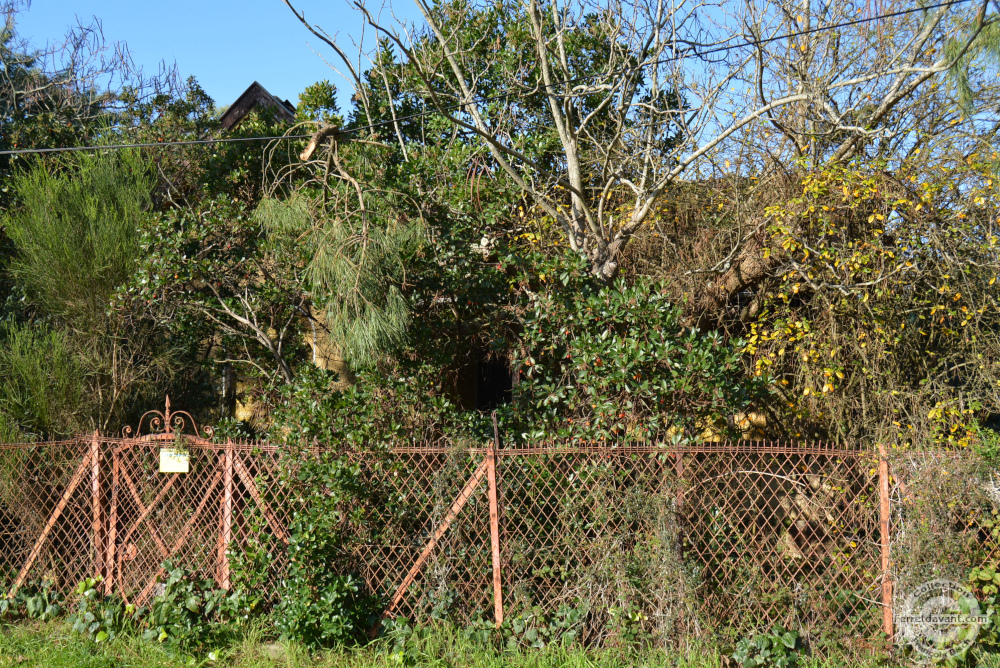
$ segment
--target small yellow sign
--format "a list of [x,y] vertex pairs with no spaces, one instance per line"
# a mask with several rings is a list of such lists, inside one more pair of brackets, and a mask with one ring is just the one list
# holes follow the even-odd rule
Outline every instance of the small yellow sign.
[[160,473],[188,473],[190,469],[190,458],[189,453],[186,449],[182,449],[171,447],[164,447],[160,448],[159,469]]

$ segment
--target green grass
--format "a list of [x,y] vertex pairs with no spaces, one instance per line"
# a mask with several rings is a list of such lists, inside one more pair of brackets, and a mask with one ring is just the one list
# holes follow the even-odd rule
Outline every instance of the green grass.
[[[270,642],[259,627],[246,630],[238,642],[216,651],[215,661],[206,656],[172,655],[163,646],[137,638],[125,638],[99,645],[81,639],[63,622],[41,623],[24,622],[4,627],[0,635],[0,667],[14,666],[26,668],[178,668],[182,666],[223,666],[235,668],[276,668],[280,667],[339,668],[398,668],[405,664],[400,656],[392,654],[381,642],[367,647],[309,654],[303,647]],[[456,630],[444,627],[414,642],[408,653],[413,665],[451,668],[726,668],[726,661],[715,651],[693,649],[688,651],[666,650],[633,651],[609,649],[597,650],[557,647],[513,653],[500,653],[482,648],[466,640]],[[865,667],[864,662],[810,659],[799,664],[803,668]],[[872,668],[879,664],[868,662]]]

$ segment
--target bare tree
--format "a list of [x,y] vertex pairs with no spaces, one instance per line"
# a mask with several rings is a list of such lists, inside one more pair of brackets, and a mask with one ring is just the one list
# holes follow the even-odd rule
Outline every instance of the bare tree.
[[[732,1],[602,0],[573,3],[512,0],[502,6],[456,2],[436,4],[415,0],[427,24],[422,30],[386,19],[362,0],[352,3],[378,35],[390,42],[413,73],[407,94],[425,103],[459,131],[483,143],[497,168],[521,188],[537,207],[563,227],[570,248],[588,258],[592,272],[607,279],[616,275],[622,249],[655,212],[672,184],[686,175],[697,175],[752,136],[773,165],[806,158],[814,163],[842,162],[872,151],[895,153],[914,143],[913,128],[925,96],[968,57],[986,31],[995,30],[986,2],[932,5],[924,9],[908,4],[765,0]],[[337,41],[285,0],[300,21],[338,53],[364,100],[366,84]],[[542,158],[524,142],[546,132],[553,134],[558,151]],[[736,253],[744,263],[759,260],[758,255]]]
[[[0,4],[0,148],[7,150],[22,148],[45,148],[70,145],[92,140],[112,126],[118,131],[131,131],[136,124],[133,112],[143,103],[156,96],[173,99],[186,89],[175,67],[162,62],[156,74],[148,76],[133,61],[126,45],[120,42],[110,43],[105,39],[101,22],[96,18],[89,21],[79,21],[60,38],[46,42],[40,46],[17,31],[17,20],[20,13],[31,5],[28,0],[2,0]],[[7,166],[18,156],[2,156],[3,166]]]

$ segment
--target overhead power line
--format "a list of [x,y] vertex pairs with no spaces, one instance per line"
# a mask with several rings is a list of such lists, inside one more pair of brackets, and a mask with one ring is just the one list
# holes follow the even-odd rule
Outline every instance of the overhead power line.
[[[775,42],[921,12],[965,4],[973,0],[948,0],[943,2],[861,18],[830,25],[792,32],[757,40],[753,40],[686,53],[677,54],[667,58],[610,72],[590,74],[552,84],[543,84],[538,88],[543,89],[553,86],[571,85],[600,77],[604,78],[624,75],[653,66],[667,64],[685,57],[703,57],[747,47],[761,46]],[[140,148],[278,140],[305,139],[313,135],[281,135],[243,138],[221,138],[160,142],[33,149],[17,149],[0,151],[0,155],[38,154],[109,149]],[[352,128],[341,130],[340,135],[352,134],[439,113],[438,109],[411,114]],[[511,97],[522,98],[526,97],[525,93],[510,89],[482,99],[479,104]],[[439,111],[457,111],[471,103],[457,103]]]
[[0,155],[31,154],[39,154],[59,152],[87,151],[91,150],[158,147],[171,146],[196,145],[241,142],[264,141],[279,139],[297,139],[308,138],[312,135],[306,134],[304,135],[292,135],[234,138],[219,138],[196,140],[183,140],[163,142],[158,142],[119,144],[29,149],[19,149],[0,151]]

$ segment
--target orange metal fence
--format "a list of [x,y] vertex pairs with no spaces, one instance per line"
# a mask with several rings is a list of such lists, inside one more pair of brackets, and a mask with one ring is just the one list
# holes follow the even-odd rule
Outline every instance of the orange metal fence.
[[[537,608],[550,613],[585,600],[589,605],[595,633],[607,628],[608,610],[635,612],[660,634],[697,633],[725,626],[745,631],[778,623],[815,632],[832,629],[859,638],[876,638],[886,625],[884,610],[891,608],[891,592],[882,590],[889,564],[882,558],[889,545],[888,524],[880,525],[879,472],[875,456],[868,452],[816,446],[792,447],[770,444],[710,444],[671,450],[658,445],[622,447],[543,446],[495,450],[499,517],[491,533],[489,490],[473,494],[435,549],[436,558],[397,609],[411,617],[428,617],[447,595],[462,601],[468,613],[495,611],[498,597],[510,615]],[[394,483],[403,496],[429,497],[425,486],[456,457],[446,451],[414,448],[394,454],[404,462]],[[365,575],[375,586],[400,582],[418,556],[416,543],[380,551],[365,562],[378,565]],[[447,489],[456,490],[461,479],[474,480],[477,460],[489,462],[490,449],[467,454],[467,463]],[[428,503],[416,534],[427,536],[439,520]],[[492,546],[498,544],[501,587],[493,587]]]
[[[187,439],[184,443],[190,458],[190,473],[159,473],[160,447],[173,445],[173,439],[109,439],[95,435],[77,440],[38,444],[0,445],[0,562],[12,590],[31,580],[51,579],[60,589],[69,590],[82,578],[102,575],[105,590],[117,592],[130,601],[144,603],[155,590],[163,561],[171,560],[210,575],[223,587],[229,586],[229,552],[265,532],[287,541],[287,521],[283,503],[263,500],[265,492],[273,497],[278,455],[274,448],[235,444],[217,445],[204,441]],[[273,565],[273,581],[283,566],[280,551]],[[263,526],[253,520],[256,516],[264,519]]]
[[[592,640],[615,614],[625,611],[659,634],[700,632],[723,625],[746,630],[777,622],[811,631],[834,628],[854,638],[875,638],[884,627],[888,601],[888,473],[871,453],[844,448],[737,443],[693,447],[542,445],[524,448],[409,446],[374,452],[338,453],[352,459],[382,500],[367,507],[351,560],[372,591],[385,596],[389,613],[422,618],[438,613],[466,620],[477,617],[494,620],[535,611],[551,614],[563,607],[585,607]],[[0,559],[9,589],[46,577],[68,592],[81,578],[101,574],[105,588],[141,605],[155,594],[162,563],[169,560],[211,576],[223,587],[231,586],[231,562],[247,551],[265,551],[267,594],[277,596],[293,507],[309,501],[282,476],[283,454],[274,445],[214,442],[181,436],[190,458],[188,473],[160,473],[159,450],[179,437],[171,434],[114,440],[96,435],[62,442],[0,446]]]
[[[343,560],[332,566],[359,574],[390,615],[499,623],[504,617],[558,617],[573,608],[582,640],[603,643],[630,625],[663,640],[729,629],[740,635],[775,624],[866,648],[891,631],[894,581],[923,577],[918,553],[942,545],[957,571],[1000,557],[1000,486],[974,471],[976,460],[941,452],[895,454],[819,444],[705,443],[689,446],[550,443],[500,448],[500,439],[472,448],[448,444],[398,444],[370,450],[319,447],[295,454],[268,443],[219,442],[180,433],[194,424],[185,413],[164,414],[150,413],[152,434],[110,438],[97,434],[59,442],[0,445],[0,578],[9,595],[30,581],[48,580],[65,593],[86,577],[102,576],[104,590],[141,605],[155,595],[167,560],[213,579],[222,587],[240,586],[249,572],[255,588],[270,601],[279,599],[295,515],[329,498],[329,488],[304,485],[296,474],[309,462],[332,458],[351,464],[356,496],[345,511]],[[163,472],[163,450],[184,450],[185,472]]]

